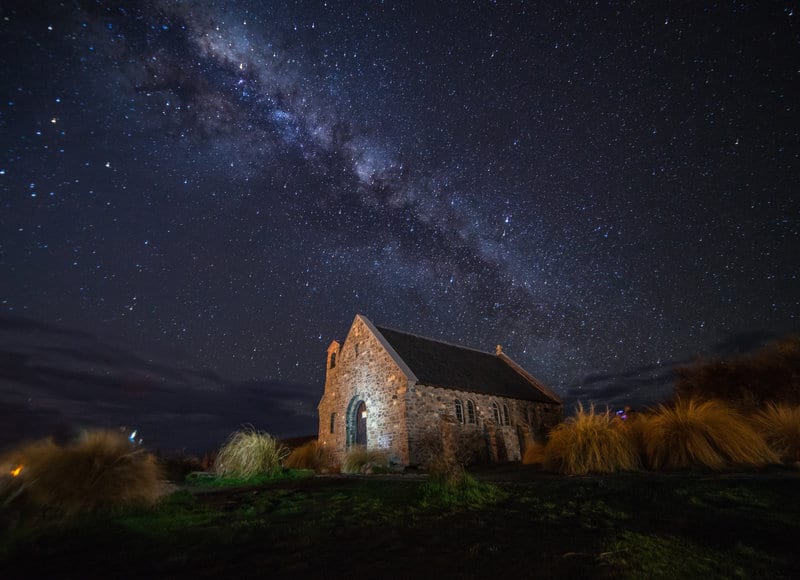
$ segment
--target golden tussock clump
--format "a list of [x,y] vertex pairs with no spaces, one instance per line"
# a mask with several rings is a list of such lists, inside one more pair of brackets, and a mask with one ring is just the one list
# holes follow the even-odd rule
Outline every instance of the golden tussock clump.
[[682,469],[698,466],[719,471],[735,466],[762,466],[779,461],[777,457],[769,448],[761,435],[750,426],[745,418],[728,405],[720,401],[713,400],[677,399],[673,405],[660,405],[647,420],[643,433],[644,450],[648,466],[652,469]]
[[756,430],[762,435],[769,446],[780,458],[784,463],[792,463],[800,461],[800,405],[793,406],[789,405],[770,403],[762,410],[755,414],[752,418],[752,422]]
[[329,448],[315,440],[312,440],[292,450],[288,457],[284,461],[284,466],[291,469],[312,469],[318,473],[328,473],[336,471],[335,460]]
[[388,470],[388,455],[383,451],[365,448],[364,446],[354,446],[346,455],[341,469],[343,473],[356,474],[365,474],[386,471]]
[[247,428],[232,434],[218,453],[214,463],[214,470],[217,475],[225,477],[249,477],[262,474],[270,474],[280,471],[282,462],[289,452],[287,448],[280,444],[269,434],[251,428]]
[[579,404],[576,415],[556,426],[550,433],[550,439],[545,449],[545,467],[556,472],[574,475],[593,472],[600,473],[634,470],[639,468],[639,456],[634,442],[629,436],[623,421],[613,417],[608,409],[603,412],[596,412],[593,406],[587,411]]
[[50,439],[24,444],[8,453],[0,464],[14,464],[16,475],[12,475],[13,497],[7,497],[6,502],[19,496],[37,506],[51,508],[66,515],[103,508],[137,504],[154,504],[163,493],[162,470],[155,457],[130,443],[122,433],[108,430],[92,430],[85,432],[76,440],[64,446],[57,445]]
[[526,445],[522,460],[522,464],[527,465],[541,465],[545,463],[545,445],[539,442],[533,441],[529,441]]

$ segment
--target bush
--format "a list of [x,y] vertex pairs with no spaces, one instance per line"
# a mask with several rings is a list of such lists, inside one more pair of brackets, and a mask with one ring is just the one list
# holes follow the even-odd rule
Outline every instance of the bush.
[[389,470],[389,466],[388,455],[384,451],[369,449],[363,446],[355,446],[346,454],[342,467],[342,472],[350,474],[367,474],[372,473],[385,472]]
[[762,435],[772,451],[776,453],[783,462],[792,463],[800,461],[800,406],[781,405],[772,403],[752,417],[752,421],[757,431]]
[[550,433],[550,438],[545,450],[545,467],[551,470],[572,475],[594,472],[604,473],[637,469],[640,465],[637,448],[622,421],[613,417],[608,409],[601,413],[596,412],[593,406],[587,411],[579,404],[576,415],[556,426]]
[[778,458],[769,448],[763,438],[731,407],[720,401],[712,400],[703,401],[679,399],[669,406],[661,404],[646,422],[644,432],[644,449],[648,465],[654,469],[679,469],[699,466],[714,470],[722,470],[735,465],[761,466],[776,462]]
[[329,473],[335,470],[335,459],[329,448],[315,440],[312,440],[299,447],[293,449],[284,462],[284,466],[291,469],[311,469],[318,473]]
[[51,508],[66,515],[103,508],[140,504],[154,504],[163,492],[162,471],[154,456],[131,444],[121,432],[104,430],[85,431],[78,439],[63,446],[55,444],[51,438],[23,445],[7,454],[1,465],[11,464],[19,468],[18,475],[4,485],[3,494],[7,503],[19,496],[37,506]]
[[793,335],[769,344],[754,352],[727,359],[699,360],[691,366],[678,368],[676,372],[675,394],[677,399],[716,399],[725,401],[741,409],[759,407],[772,402],[777,402],[800,406],[800,335]]
[[220,450],[214,462],[214,471],[217,475],[225,477],[247,477],[259,474],[273,474],[281,469],[281,463],[288,453],[288,449],[281,445],[269,434],[249,428],[232,434],[226,443]]
[[522,460],[522,464],[529,465],[541,465],[545,463],[545,445],[535,441],[531,441],[526,445]]
[[429,479],[424,482],[421,488],[423,504],[430,504],[448,506],[456,506],[463,505],[478,507],[496,502],[504,496],[503,492],[495,486],[484,482],[479,482],[465,470],[463,466],[456,462],[440,459],[429,463]]

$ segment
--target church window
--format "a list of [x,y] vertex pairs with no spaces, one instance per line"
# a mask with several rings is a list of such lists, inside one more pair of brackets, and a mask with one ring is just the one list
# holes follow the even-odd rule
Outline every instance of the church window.
[[336,364],[336,352],[332,352],[331,354],[330,361],[330,367],[331,369],[335,368]]
[[455,402],[455,413],[456,419],[459,423],[463,423],[464,421],[463,409],[461,400],[455,399],[454,404]]
[[509,409],[507,405],[503,403],[503,423],[506,427],[510,425],[510,418]]
[[493,419],[496,425],[502,425],[501,421],[499,408],[496,402],[492,402],[492,411]]
[[332,435],[335,431],[336,412],[330,414],[330,432]]
[[476,422],[475,406],[472,400],[467,400],[467,422],[471,424],[475,424]]

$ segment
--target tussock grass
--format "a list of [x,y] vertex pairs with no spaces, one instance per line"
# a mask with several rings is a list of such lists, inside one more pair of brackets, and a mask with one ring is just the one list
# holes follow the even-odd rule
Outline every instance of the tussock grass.
[[800,461],[800,405],[793,406],[789,405],[771,403],[752,417],[752,422],[756,430],[762,435],[772,451],[776,453],[783,462],[792,463]]
[[299,447],[293,449],[284,462],[284,466],[291,469],[311,469],[318,473],[329,473],[335,471],[335,459],[329,448],[315,440],[312,440]]
[[219,452],[214,462],[214,472],[218,475],[224,477],[247,477],[259,474],[271,474],[281,470],[281,463],[288,454],[288,449],[280,444],[269,434],[249,428],[245,428],[232,434]]
[[641,465],[646,465],[645,450],[645,434],[652,416],[650,413],[629,413],[627,420],[619,422],[622,424],[617,425],[626,435],[639,457],[639,461]]
[[620,420],[613,417],[608,409],[603,412],[597,412],[593,406],[587,411],[579,404],[576,415],[556,426],[550,433],[550,439],[545,449],[545,467],[556,472],[574,475],[593,472],[604,473],[637,469],[640,463],[636,445]]
[[769,448],[761,435],[756,432],[741,415],[730,406],[720,401],[712,400],[678,399],[671,405],[660,405],[647,421],[644,431],[644,449],[648,466],[653,469],[680,469],[699,466],[718,471],[737,465],[759,466],[778,462],[778,458]]
[[546,448],[544,444],[534,441],[529,441],[526,446],[522,459],[522,464],[529,465],[543,465],[546,459],[545,450]]
[[[25,444],[9,452],[0,464],[22,466],[18,475],[6,483],[2,491],[6,504],[19,497],[37,506],[49,508],[66,515],[103,508],[155,503],[163,493],[162,470],[154,456],[131,444],[122,433],[108,430],[92,430],[85,432],[76,440],[63,446],[57,445],[50,439]],[[4,478],[12,476],[4,474]]]
[[389,470],[388,454],[380,450],[368,449],[363,446],[355,446],[349,450],[344,459],[341,469],[343,473],[354,474],[366,474],[380,472],[385,472]]

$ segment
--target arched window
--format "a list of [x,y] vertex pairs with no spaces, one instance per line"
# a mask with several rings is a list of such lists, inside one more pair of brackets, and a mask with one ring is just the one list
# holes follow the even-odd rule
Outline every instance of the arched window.
[[467,422],[471,424],[476,424],[476,419],[475,406],[472,400],[467,400]]
[[494,421],[497,426],[501,425],[500,413],[499,408],[496,402],[492,402],[492,414]]
[[503,403],[503,423],[506,427],[510,425],[510,418],[509,409],[507,405]]
[[331,354],[330,361],[330,369],[331,369],[335,368],[336,364],[336,352],[332,352]]
[[463,423],[464,419],[462,403],[459,399],[455,399],[454,404],[455,402],[455,413],[456,419],[459,423]]

